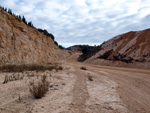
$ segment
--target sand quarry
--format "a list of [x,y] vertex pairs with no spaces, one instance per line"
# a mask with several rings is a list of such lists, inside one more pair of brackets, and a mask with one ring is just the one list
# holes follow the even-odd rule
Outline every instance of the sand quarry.
[[[38,72],[34,71],[19,73],[10,73],[6,72],[0,73],[0,113],[150,113],[150,71],[122,68],[118,68],[102,66],[91,65],[74,62],[62,62],[61,64],[64,70],[55,71],[57,70]],[[40,80],[40,76],[44,76],[42,75],[46,75],[49,82],[49,89],[47,93],[43,98],[39,99],[35,99],[31,94],[29,90],[32,81],[36,81]],[[19,75],[24,77],[18,80],[10,81],[4,85],[3,83],[6,76]],[[81,67],[86,67],[86,70],[81,69]]]

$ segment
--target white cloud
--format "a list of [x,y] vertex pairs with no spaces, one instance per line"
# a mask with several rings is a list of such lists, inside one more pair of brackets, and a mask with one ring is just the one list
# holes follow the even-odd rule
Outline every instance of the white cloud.
[[150,18],[150,4],[149,0],[93,0],[29,0],[0,0],[1,5],[12,9],[16,14],[25,15],[28,21],[32,21],[35,27],[46,29],[50,32],[54,34],[58,43],[62,44],[65,46],[77,44],[99,44],[114,36],[125,32],[139,30],[148,28],[150,24],[149,20]]

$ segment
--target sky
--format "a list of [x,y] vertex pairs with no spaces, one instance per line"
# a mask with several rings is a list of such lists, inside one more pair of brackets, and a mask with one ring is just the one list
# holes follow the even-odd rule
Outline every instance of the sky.
[[137,31],[146,29],[150,27],[150,0],[0,0],[0,5],[11,9],[16,14],[20,15],[24,15],[27,21],[32,21],[33,25],[38,28],[47,29],[47,31],[55,36],[55,40],[61,45],[67,47],[73,45],[82,44],[95,45],[99,45],[105,41],[117,35],[131,31]]

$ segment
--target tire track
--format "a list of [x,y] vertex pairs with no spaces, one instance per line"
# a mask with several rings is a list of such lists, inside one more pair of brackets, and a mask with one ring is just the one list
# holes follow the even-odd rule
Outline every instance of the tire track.
[[74,87],[73,92],[74,92],[73,96],[72,109],[73,107],[72,112],[75,113],[84,113],[84,111],[86,107],[86,105],[85,105],[87,98],[88,100],[89,95],[87,90],[86,79],[86,75],[81,71],[77,72],[75,72],[76,76],[75,86]]

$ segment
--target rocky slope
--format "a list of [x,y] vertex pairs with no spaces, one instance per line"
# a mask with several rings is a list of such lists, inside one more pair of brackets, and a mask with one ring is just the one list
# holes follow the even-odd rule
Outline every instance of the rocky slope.
[[37,30],[33,28],[28,26],[18,18],[9,14],[6,12],[0,9],[0,63],[1,61],[0,65],[11,64],[37,64],[50,63],[55,62],[66,57],[68,54],[67,52],[60,50],[51,37],[48,37],[43,34]]
[[[150,29],[146,29],[146,30],[134,32],[133,31],[120,35],[117,36],[105,42],[100,46],[94,49],[100,48],[99,49],[94,55],[89,58],[85,60],[85,62],[92,63],[94,62],[95,63],[110,65],[116,65],[114,64],[115,62],[117,66],[118,65],[116,61],[118,61],[122,64],[119,65],[124,65],[135,63],[144,63],[148,65],[145,67],[149,68],[148,67],[150,68],[149,62],[150,64]],[[89,51],[89,53],[93,52],[93,50],[91,51]]]

